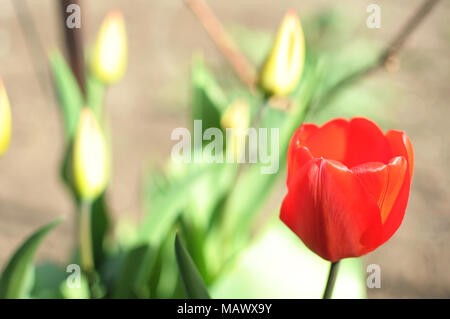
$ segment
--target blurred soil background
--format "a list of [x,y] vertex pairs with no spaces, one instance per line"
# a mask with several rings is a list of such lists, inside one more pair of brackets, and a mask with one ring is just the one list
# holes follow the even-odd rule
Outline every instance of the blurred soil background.
[[[389,100],[392,117],[390,127],[405,130],[411,139],[415,149],[415,174],[409,204],[403,224],[394,237],[385,245],[365,258],[365,262],[380,264],[382,273],[381,289],[368,289],[368,296],[372,298],[450,298],[450,152],[448,136],[450,132],[450,22],[450,1],[442,1],[411,37],[400,56],[399,70],[390,73],[381,70],[357,84],[362,85],[378,80],[396,88],[396,98]],[[129,64],[125,78],[109,89],[105,100],[111,123],[113,147],[113,179],[108,194],[115,217],[138,220],[142,217],[141,192],[141,176],[149,164],[163,165],[173,144],[169,135],[175,127],[187,125],[187,113],[189,101],[189,73],[192,53],[202,51],[209,66],[217,70],[228,69],[227,63],[199,23],[181,0],[168,1],[144,0],[83,0],[82,27],[86,46],[93,43],[102,20],[109,10],[115,8],[123,10],[129,39]],[[38,227],[58,216],[65,216],[65,222],[48,237],[39,252],[39,260],[56,259],[63,263],[70,257],[74,234],[74,209],[69,194],[59,178],[59,167],[63,149],[62,121],[49,76],[48,63],[38,54],[30,52],[12,3],[19,0],[0,0],[0,72],[10,98],[13,120],[13,135],[10,149],[0,161],[0,268],[26,236]],[[385,0],[371,1],[352,0],[336,1],[251,0],[239,1],[209,0],[209,4],[226,26],[243,25],[251,29],[274,32],[286,10],[291,7],[296,8],[302,20],[329,7],[336,8],[356,21],[355,35],[386,44],[422,1],[407,0],[389,1]],[[42,46],[47,52],[56,47],[63,49],[59,3],[55,0],[27,0]],[[366,28],[366,8],[371,2],[381,6],[382,25],[380,29]],[[277,196],[280,204],[284,190],[281,186]]]

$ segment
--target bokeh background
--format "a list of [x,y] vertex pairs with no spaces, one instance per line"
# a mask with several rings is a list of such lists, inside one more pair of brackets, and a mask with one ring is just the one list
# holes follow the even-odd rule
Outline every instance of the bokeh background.
[[[365,262],[380,264],[382,273],[381,289],[368,289],[368,298],[413,298],[450,297],[450,152],[448,135],[450,131],[450,26],[449,22],[450,2],[442,1],[410,38],[394,66],[387,71],[382,69],[359,82],[356,86],[386,96],[376,119],[383,122],[382,126],[406,130],[415,148],[415,174],[407,212],[402,226],[389,242],[365,258]],[[192,55],[202,51],[208,65],[214,70],[233,76],[226,60],[182,1],[130,0],[84,0],[82,25],[85,45],[92,44],[102,20],[109,9],[118,8],[124,12],[129,42],[129,63],[125,78],[107,91],[106,108],[111,120],[113,148],[113,179],[108,195],[115,217],[137,221],[142,217],[141,190],[142,174],[149,165],[164,164],[173,144],[169,135],[177,126],[186,126],[189,96],[189,73]],[[13,134],[10,150],[0,161],[0,267],[23,239],[39,226],[59,216],[65,216],[67,220],[46,239],[39,252],[40,261],[51,258],[63,262],[68,259],[74,235],[74,211],[70,195],[60,180],[58,167],[63,151],[63,128],[49,73],[47,57],[29,47],[29,39],[19,21],[12,2],[24,0],[0,0],[0,72],[8,92],[12,108]],[[260,35],[260,46],[268,45],[264,35],[272,35],[286,10],[292,7],[297,9],[302,21],[322,12],[336,11],[343,20],[337,20],[335,27],[341,34],[334,45],[343,50],[359,39],[372,43],[374,50],[386,44],[422,1],[400,0],[394,1],[378,0],[381,10],[382,24],[380,29],[369,29],[366,25],[366,7],[375,1],[350,0],[340,1],[317,0],[289,1],[248,0],[240,1],[209,0],[208,3],[233,36],[250,29]],[[42,48],[47,52],[55,47],[64,48],[57,0],[27,1]],[[280,184],[270,205],[280,205],[285,189]],[[368,45],[360,54],[369,54],[372,46]],[[243,47],[250,43],[237,39]]]

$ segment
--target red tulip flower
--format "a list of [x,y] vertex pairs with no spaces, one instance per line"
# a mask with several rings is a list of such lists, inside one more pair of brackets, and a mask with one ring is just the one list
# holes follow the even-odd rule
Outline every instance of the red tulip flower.
[[336,119],[328,122],[320,127],[313,124],[302,124],[294,134],[290,142],[287,161],[288,169],[287,184],[288,192],[282,204],[280,218],[304,243],[308,247],[323,258],[332,262],[338,261],[343,258],[360,256],[370,252],[388,240],[399,227],[403,219],[408,200],[413,170],[413,150],[411,142],[404,132],[390,129],[385,135],[376,124],[365,118],[353,118],[352,120]]

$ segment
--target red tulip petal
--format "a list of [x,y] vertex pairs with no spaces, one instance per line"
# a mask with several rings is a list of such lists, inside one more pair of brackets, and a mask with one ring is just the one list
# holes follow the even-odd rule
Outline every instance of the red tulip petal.
[[367,193],[360,181],[348,168],[337,162],[320,159],[314,159],[307,164],[293,176],[288,193],[283,202],[280,217],[283,222],[302,239],[305,245],[322,257],[333,262],[348,257],[360,256],[374,249],[379,245],[381,238],[381,222],[379,209],[373,197]]
[[288,172],[287,177],[287,185],[289,181],[293,171],[294,172],[307,162],[312,156],[309,150],[305,149],[305,140],[313,133],[318,130],[318,126],[314,124],[302,124],[296,131],[292,137],[289,146],[287,156],[287,168]]
[[386,133],[386,138],[389,144],[393,154],[393,156],[403,156],[408,162],[408,168],[410,177],[414,176],[413,175],[414,160],[414,156],[412,144],[410,140],[404,132],[395,130],[391,130]]
[[354,173],[358,177],[365,188],[368,194],[370,194],[377,203],[378,207],[381,207],[381,199],[387,184],[388,178],[388,172],[385,164],[378,162],[369,162],[356,166],[351,169]]
[[386,165],[382,163],[374,162],[366,163],[352,168],[352,170],[360,179],[368,193],[372,195],[377,202],[379,209],[380,207],[381,221],[384,224],[390,213],[399,194],[405,178],[405,174],[407,170],[407,160],[403,157],[395,157]]
[[385,136],[381,130],[376,124],[365,118],[355,118],[350,121],[339,118],[328,122],[320,127],[309,124],[302,125],[296,132],[291,142],[290,148],[303,146],[309,149],[314,158],[318,158],[322,157],[327,159],[339,161],[343,163],[348,167],[353,167],[368,162],[377,162],[388,163],[392,155],[391,147]]
[[297,148],[293,149],[290,162],[289,162],[287,171],[287,184],[288,186],[291,180],[292,180],[292,176],[313,158],[309,150],[305,147],[299,147],[301,148]]
[[396,231],[399,227],[404,217],[408,201],[414,166],[414,156],[412,144],[410,140],[404,132],[395,130],[391,130],[386,133],[386,137],[389,143],[394,156],[402,156],[408,161],[408,169],[405,177],[404,182],[397,199],[388,217],[383,226],[383,243],[389,239]]
[[289,155],[290,150],[294,148],[294,147],[298,147],[305,146],[306,144],[307,139],[312,135],[316,133],[319,129],[317,125],[309,123],[305,123],[300,126],[295,132],[291,139],[288,152]]
[[390,239],[400,226],[404,217],[408,201],[411,183],[411,178],[407,169],[404,180],[404,181],[396,200],[393,206],[389,215],[385,221],[383,225],[383,238],[381,244],[385,242]]
[[302,139],[303,145],[307,147],[315,158],[319,158],[321,157],[342,162],[344,161],[347,147],[347,133],[349,122],[344,119],[336,119],[326,123],[307,137]]
[[388,142],[382,131],[375,123],[364,118],[355,118],[350,121],[348,132],[348,136],[347,141],[348,145],[344,163],[347,167],[352,167],[369,162],[381,162],[387,164],[392,156],[392,152]]

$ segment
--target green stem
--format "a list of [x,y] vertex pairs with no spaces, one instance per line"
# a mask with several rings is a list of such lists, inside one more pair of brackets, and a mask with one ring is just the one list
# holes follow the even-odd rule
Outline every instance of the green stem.
[[95,270],[92,240],[92,229],[91,225],[92,213],[92,202],[88,201],[82,200],[79,207],[79,227],[78,231],[79,239],[79,248],[81,267],[87,278],[91,298],[101,298],[103,295],[102,289],[99,283],[99,277]]
[[94,263],[92,243],[91,224],[91,210],[92,206],[91,202],[85,201],[83,200],[80,205],[79,218],[79,227],[78,231],[79,239],[79,246],[80,252],[81,266],[84,272],[88,274],[91,273],[94,268]]
[[327,281],[324,293],[322,299],[331,299],[337,275],[338,269],[339,261],[337,262],[331,263],[330,267]]

